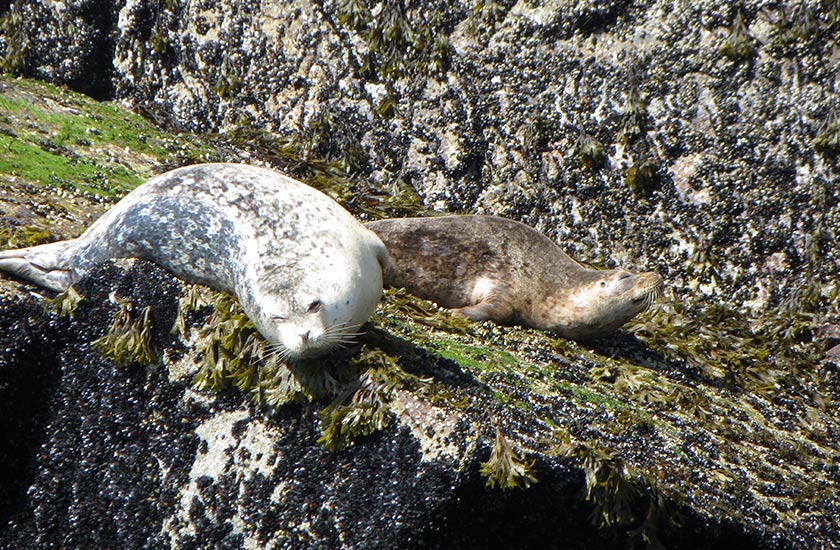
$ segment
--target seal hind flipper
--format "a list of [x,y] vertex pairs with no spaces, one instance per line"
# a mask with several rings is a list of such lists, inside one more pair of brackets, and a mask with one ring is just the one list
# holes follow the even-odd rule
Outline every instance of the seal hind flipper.
[[62,253],[73,241],[61,241],[28,248],[0,251],[0,271],[6,272],[52,290],[59,292],[66,290],[73,282],[79,278],[73,269],[62,265],[59,259]]

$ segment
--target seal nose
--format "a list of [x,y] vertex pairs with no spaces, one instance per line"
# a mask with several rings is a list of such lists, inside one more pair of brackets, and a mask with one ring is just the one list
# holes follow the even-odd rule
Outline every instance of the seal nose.
[[305,333],[301,334],[301,340],[303,344],[309,343],[310,339],[311,331],[306,331]]

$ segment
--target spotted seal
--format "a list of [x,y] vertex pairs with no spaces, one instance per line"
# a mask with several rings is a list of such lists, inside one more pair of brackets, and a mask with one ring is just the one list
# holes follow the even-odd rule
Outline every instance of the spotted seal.
[[379,239],[328,196],[298,181],[266,168],[235,164],[203,164],[176,169],[153,178],[134,189],[76,239],[32,247],[0,252],[0,269],[59,292],[85,275],[94,265],[109,258],[134,257],[151,260],[186,281],[204,284],[236,295],[244,311],[262,335],[285,357],[302,358],[319,355],[350,340],[373,312],[382,292],[382,267],[388,263],[387,251]]
[[439,217],[392,219],[372,222],[365,225],[377,234],[388,249],[391,262],[384,272],[384,283],[397,288],[404,287],[411,293],[451,309],[454,314],[474,320],[491,320],[500,324],[518,324],[554,332],[567,339],[586,340],[607,335],[647,308],[661,292],[663,281],[655,272],[635,273],[625,270],[597,270],[585,268],[567,255],[552,241],[531,227],[512,220],[491,216],[445,216]]

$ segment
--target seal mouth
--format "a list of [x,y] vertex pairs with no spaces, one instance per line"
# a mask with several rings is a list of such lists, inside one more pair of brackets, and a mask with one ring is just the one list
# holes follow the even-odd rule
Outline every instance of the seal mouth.
[[651,284],[641,290],[639,295],[638,295],[632,299],[632,304],[642,306],[642,311],[648,309],[656,299],[658,299],[662,294],[662,287],[663,285],[661,279]]
[[310,331],[301,334],[298,342],[291,344],[279,342],[271,346],[270,354],[284,362],[289,363],[321,356],[347,347],[353,343],[356,337],[364,333],[359,330],[362,325],[345,322],[329,325],[318,337],[312,337]]

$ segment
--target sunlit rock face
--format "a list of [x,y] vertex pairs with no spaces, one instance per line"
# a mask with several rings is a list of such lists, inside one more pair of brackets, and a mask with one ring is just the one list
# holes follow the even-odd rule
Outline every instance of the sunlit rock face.
[[[739,3],[650,1],[482,3],[453,3],[436,13],[432,3],[403,11],[407,26],[442,48],[437,54],[401,41],[396,59],[370,46],[370,32],[394,14],[389,1],[354,19],[338,11],[347,2],[125,2],[15,2],[0,33],[0,52],[24,74],[125,103],[167,128],[220,132],[261,127],[278,136],[313,135],[315,158],[338,158],[354,145],[368,157],[353,172],[389,194],[397,181],[410,184],[429,208],[507,216],[534,226],[578,260],[604,267],[655,270],[664,277],[667,297],[689,321],[661,337],[638,340],[625,333],[601,348],[570,350],[536,336],[482,328],[468,361],[453,356],[450,347],[417,347],[423,375],[464,393],[406,419],[413,407],[397,407],[400,420],[341,454],[317,446],[319,405],[284,409],[278,421],[249,416],[247,397],[226,395],[193,402],[189,379],[110,367],[88,345],[105,331],[112,314],[106,304],[118,274],[91,284],[94,298],[70,325],[46,315],[28,288],[4,292],[0,308],[0,389],[8,437],[2,451],[16,479],[5,485],[3,546],[152,547],[258,546],[272,540],[307,549],[315,541],[351,547],[468,546],[544,547],[561,533],[582,548],[627,546],[624,534],[605,539],[590,525],[591,501],[579,500],[585,477],[580,464],[551,454],[564,429],[577,441],[597,441],[634,468],[657,473],[657,483],[689,505],[674,548],[723,540],[740,547],[830,547],[838,538],[836,485],[838,372],[836,287],[840,266],[836,102],[837,15],[815,0],[793,11],[753,0]],[[538,483],[527,491],[487,492],[479,465],[489,457],[494,433],[486,410],[498,417],[506,434],[534,465]],[[443,459],[423,461],[430,444],[417,436],[440,421],[450,432]],[[811,350],[827,360],[791,370],[779,348]],[[510,357],[503,368],[487,369],[500,350],[485,351],[493,337]],[[744,392],[735,372],[766,377],[767,383]],[[183,351],[161,325],[158,351]],[[139,296],[161,282],[143,275],[137,283]],[[539,391],[511,386],[513,380],[538,380]],[[456,430],[449,415],[467,415]],[[528,532],[529,542],[502,538]],[[645,509],[625,529],[639,528]],[[155,298],[171,307],[175,295]]]

